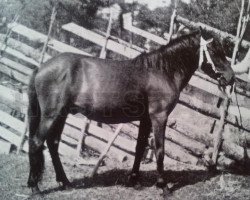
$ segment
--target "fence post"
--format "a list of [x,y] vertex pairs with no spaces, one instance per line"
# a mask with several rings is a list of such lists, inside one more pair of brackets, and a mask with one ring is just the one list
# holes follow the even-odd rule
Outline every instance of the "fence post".
[[113,22],[112,16],[113,18],[112,13],[111,11],[110,13],[108,27],[106,33],[105,42],[104,46],[103,46],[100,54],[100,58],[105,59],[106,57],[107,51],[107,47],[106,49],[108,41],[110,36],[112,25],[112,20]]
[[170,24],[169,35],[168,42],[170,42],[172,38],[174,31],[175,25],[175,21],[177,10],[177,4],[178,4],[177,0],[175,0],[174,10],[172,15],[171,18]]
[[20,143],[17,147],[17,154],[18,154],[22,151],[25,140],[25,137],[28,131],[28,119],[27,112],[26,110],[25,117],[25,121],[24,119],[25,126],[25,130],[23,130],[23,132],[21,134]]
[[40,67],[43,62],[44,57],[47,47],[48,43],[50,39],[50,35],[52,31],[54,21],[55,21],[56,16],[57,12],[56,10],[56,6],[54,6],[52,11],[50,24],[48,33],[47,38],[45,42],[41,53],[41,57],[39,63],[39,65]]
[[[106,33],[105,39],[105,43],[102,47],[101,52],[99,57],[103,59],[105,59],[107,55],[107,45],[111,32],[113,18],[112,20],[113,15],[112,17],[112,12],[110,11],[109,21]],[[102,123],[99,123],[98,121],[98,126],[101,127],[102,127]]]
[[81,151],[83,145],[84,139],[86,135],[85,134],[90,122],[90,120],[85,117],[83,124],[83,126],[81,130],[80,137],[80,138],[78,142],[77,147],[76,154],[79,159]]
[[[212,158],[213,164],[216,164],[220,147],[221,147],[222,141],[222,134],[224,130],[224,125],[226,117],[228,111],[229,103],[229,98],[225,98],[224,100],[223,98],[223,105],[220,106],[220,115],[219,127],[218,131],[214,134],[214,145]],[[235,63],[237,58],[237,54],[239,50],[240,44],[243,38],[243,36],[245,32],[247,24],[249,18],[249,14],[248,15],[243,17],[245,5],[245,0],[242,0],[241,3],[241,8],[239,20],[238,22],[236,40],[233,52],[231,63],[231,67],[234,66]],[[248,2],[247,13],[249,13],[250,6],[250,0]],[[240,115],[240,111],[239,109],[239,113]]]
[[119,133],[123,126],[123,124],[119,124],[113,136],[108,143],[106,148],[100,156],[98,161],[91,175],[91,177],[93,177],[97,171],[102,161],[105,157],[111,147],[113,143],[117,137]]
[[240,40],[241,33],[243,26],[242,28],[243,23],[242,22],[244,11],[245,0],[242,0],[241,3],[241,8],[240,15],[237,28],[236,40],[235,45],[233,52],[231,63],[231,65],[234,65],[236,60],[238,50],[240,42],[241,38]]

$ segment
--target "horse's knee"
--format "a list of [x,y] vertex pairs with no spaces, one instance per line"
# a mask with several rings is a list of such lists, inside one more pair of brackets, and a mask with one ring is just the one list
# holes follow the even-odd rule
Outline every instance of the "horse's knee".
[[44,141],[36,137],[32,137],[34,138],[30,138],[29,143],[29,154],[34,154],[38,152],[38,151],[42,151],[44,148]]
[[30,136],[29,143],[29,148],[30,153],[35,153],[37,151],[44,149],[44,143],[46,139],[48,136],[48,134],[50,126],[51,123],[49,123],[45,121],[41,121],[38,129],[35,135],[31,137]]

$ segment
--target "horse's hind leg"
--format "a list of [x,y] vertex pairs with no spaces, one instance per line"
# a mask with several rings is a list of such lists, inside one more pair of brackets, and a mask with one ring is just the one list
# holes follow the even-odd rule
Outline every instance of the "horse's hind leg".
[[32,190],[32,193],[39,193],[38,182],[41,180],[44,167],[44,166],[43,145],[44,141],[39,139],[35,136],[34,137],[29,139],[29,153],[30,171],[28,181],[28,188],[29,186]]
[[47,137],[50,128],[53,122],[53,119],[48,118],[41,116],[41,119],[38,128],[35,133],[30,136],[29,143],[29,152],[30,168],[30,172],[28,182],[28,186],[31,187],[33,193],[35,193],[39,192],[38,186],[38,182],[41,180],[44,167],[44,157],[43,155],[44,143]]
[[55,170],[56,176],[57,183],[58,182],[63,184],[63,188],[70,186],[70,184],[69,180],[68,180],[62,165],[58,152],[59,143],[60,139],[62,133],[66,118],[66,115],[63,115],[58,118],[53,125],[53,126],[50,132],[51,132],[46,141],[48,146],[52,161]]
[[151,122],[149,117],[147,116],[145,116],[140,122],[138,138],[136,147],[136,151],[135,158],[131,174],[129,177],[129,184],[134,185],[137,181],[139,173],[140,163],[142,159],[145,149],[148,143],[148,139],[151,129]]

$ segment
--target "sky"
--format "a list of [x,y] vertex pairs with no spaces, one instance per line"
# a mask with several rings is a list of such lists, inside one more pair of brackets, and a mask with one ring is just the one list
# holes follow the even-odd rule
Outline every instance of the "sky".
[[[167,6],[171,3],[171,0],[126,0],[127,3],[133,3],[131,2],[136,1],[142,4],[147,4],[149,8],[150,9],[152,10],[158,7]],[[190,3],[190,0],[180,0],[187,3]]]

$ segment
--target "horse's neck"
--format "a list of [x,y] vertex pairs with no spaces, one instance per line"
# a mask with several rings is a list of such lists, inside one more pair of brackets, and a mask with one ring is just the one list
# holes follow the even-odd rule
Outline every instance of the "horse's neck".
[[173,80],[177,88],[180,92],[187,84],[198,67],[199,59],[199,52],[198,52],[200,47],[199,40],[197,39],[193,39],[191,45],[187,47],[183,50],[185,52],[181,54],[181,56],[177,55],[177,57],[172,59],[176,59],[179,60],[179,65],[177,61],[174,72]]

